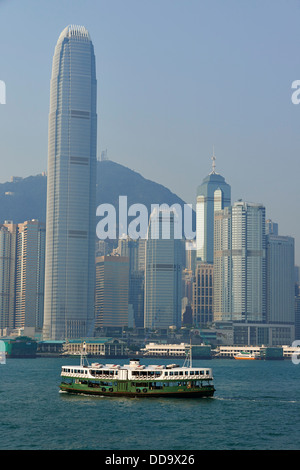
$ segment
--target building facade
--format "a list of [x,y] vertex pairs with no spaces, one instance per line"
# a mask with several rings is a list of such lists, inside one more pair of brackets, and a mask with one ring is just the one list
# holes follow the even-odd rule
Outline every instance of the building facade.
[[[179,222],[176,215],[175,211],[169,210],[165,210],[151,213],[146,244],[145,288],[144,307],[144,327],[149,329],[160,328],[167,328],[171,326],[180,326],[181,322],[182,273],[183,259],[183,243],[181,239],[175,238],[176,226]],[[164,235],[164,227],[168,233]]]
[[56,45],[53,59],[50,96],[47,197],[46,242],[44,327],[43,334],[45,340],[58,340],[69,338],[88,336],[91,332],[94,316],[95,256],[95,236],[96,148],[97,126],[96,101],[96,74],[94,48],[88,31],[82,26],[68,26],[62,32]]
[[31,220],[18,225],[17,242],[16,275],[16,294],[15,317],[15,328],[31,328],[42,329],[43,324],[44,302],[44,286],[45,242],[45,224],[36,220]]
[[16,243],[17,239],[17,225],[8,221],[0,225],[0,329],[14,328],[15,322],[15,287],[16,265],[16,251],[17,247]]
[[133,321],[132,326],[139,328],[143,327],[144,323],[144,260],[142,263],[140,258],[144,259],[144,240],[139,239],[133,240],[128,237],[119,240],[118,249],[120,256],[124,256],[129,258],[129,296],[128,303],[132,306],[133,316]]
[[95,328],[118,327],[128,327],[129,275],[129,258],[118,256],[103,256],[96,258],[96,278],[95,301]]
[[260,322],[266,321],[266,253],[265,220],[265,209],[263,205],[239,201],[232,206],[216,212],[215,217],[215,226],[214,279],[214,321],[245,321]]
[[287,323],[294,324],[295,320],[295,293],[294,270],[294,240],[292,237],[275,235],[269,234],[266,241],[267,255],[267,321],[270,323]]
[[198,327],[202,327],[204,326],[211,325],[213,321],[213,264],[203,263],[197,263],[195,271],[195,281],[193,287],[193,324]]
[[18,224],[8,221],[0,226],[0,328],[2,332],[5,328],[7,334],[14,329],[41,329],[43,324],[44,298],[44,274],[45,252],[45,224],[36,220],[33,220]]

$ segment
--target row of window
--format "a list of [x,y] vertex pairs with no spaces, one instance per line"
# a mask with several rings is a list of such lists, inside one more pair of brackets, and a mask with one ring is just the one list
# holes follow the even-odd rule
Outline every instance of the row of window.
[[[169,376],[202,376],[209,375],[210,371],[208,370],[188,370],[184,371],[133,371],[132,376],[141,377],[145,377],[162,376],[160,375]],[[118,375],[118,370],[92,370],[91,373],[93,375]],[[89,370],[85,369],[76,369],[62,368],[63,372],[79,374],[87,374]]]

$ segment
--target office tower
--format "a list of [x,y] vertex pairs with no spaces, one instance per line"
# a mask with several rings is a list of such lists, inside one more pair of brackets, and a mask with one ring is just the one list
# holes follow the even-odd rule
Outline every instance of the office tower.
[[266,320],[266,257],[265,234],[265,209],[262,205],[239,201],[232,206],[216,212],[215,217],[215,233],[214,242],[215,246],[214,267],[214,321],[252,321],[261,322]]
[[121,327],[128,326],[128,305],[129,283],[129,258],[120,256],[104,256],[96,258],[96,278],[95,301],[95,315],[96,319],[95,324],[95,328],[108,327]]
[[144,259],[144,247],[145,245],[144,240],[139,239],[133,240],[128,237],[119,240],[118,247],[120,256],[129,257],[129,297],[128,301],[133,310],[133,326],[142,328],[144,325],[144,271],[143,267]]
[[271,219],[267,219],[266,222],[266,235],[272,234],[277,236],[278,234],[278,224],[274,222]]
[[41,329],[43,324],[44,300],[44,274],[45,252],[45,224],[35,220],[31,220],[18,224],[17,239],[16,276],[16,283],[15,328],[21,328],[28,327]]
[[44,339],[58,340],[93,335],[94,307],[95,255],[95,214],[97,118],[96,111],[96,78],[94,48],[88,32],[83,26],[68,26],[62,32],[56,45],[53,60],[50,95],[47,200],[45,280]]
[[5,223],[0,225],[0,329],[10,328],[14,328],[14,324],[15,320],[14,316],[15,310],[15,283],[16,261],[16,249],[17,229],[17,225],[9,221],[5,221]]
[[144,306],[144,327],[152,329],[155,328],[167,328],[171,326],[180,326],[181,320],[182,260],[182,240],[176,238],[177,225],[179,221],[175,211],[169,210],[164,210],[158,211],[154,210],[150,216],[148,231],[148,237],[146,243],[145,289]]
[[187,305],[191,305],[193,301],[193,290],[194,276],[194,272],[188,269],[183,269],[182,272],[182,299],[186,298]]
[[294,253],[294,240],[292,237],[269,234],[266,238],[267,258],[267,319],[268,323],[287,323],[294,324],[295,318],[295,298]]
[[206,263],[213,263],[214,247],[214,211],[223,209],[231,205],[231,187],[225,181],[224,177],[215,172],[215,155],[212,156],[213,164],[212,172],[205,178],[197,190],[196,219],[196,236],[197,258]]
[[195,281],[193,287],[193,324],[199,327],[207,326],[213,323],[213,265],[206,263],[197,263],[195,271]]
[[107,242],[103,240],[97,240],[96,242],[95,253],[95,257],[105,256],[109,254],[109,246]]

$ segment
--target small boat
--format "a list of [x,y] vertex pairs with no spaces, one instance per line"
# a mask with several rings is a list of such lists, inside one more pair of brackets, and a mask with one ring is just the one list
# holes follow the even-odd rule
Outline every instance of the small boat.
[[252,353],[247,351],[242,351],[234,355],[234,359],[241,360],[254,360],[259,359],[259,357],[256,353]]
[[68,393],[90,395],[96,395],[118,397],[124,396],[129,397],[183,397],[187,398],[208,397],[212,397],[215,391],[213,383],[212,368],[192,367],[191,348],[182,367],[176,364],[162,365],[142,365],[138,359],[130,360],[127,365],[93,363],[89,366],[85,353],[85,346],[83,343],[80,365],[68,365],[62,366],[61,375],[60,391]]

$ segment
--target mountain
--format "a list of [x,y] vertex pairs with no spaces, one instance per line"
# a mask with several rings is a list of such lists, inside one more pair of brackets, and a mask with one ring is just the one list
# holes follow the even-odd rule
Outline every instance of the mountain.
[[[135,203],[145,204],[150,215],[151,204],[160,204],[164,203],[171,205],[176,203],[183,207],[184,201],[168,189],[162,185],[146,179],[138,173],[124,166],[112,161],[97,161],[97,189],[96,196],[97,206],[103,203],[108,203],[114,206],[118,215],[119,196],[127,196],[127,201],[128,207]],[[37,219],[42,222],[46,222],[46,206],[47,176],[41,175],[32,176],[25,178],[13,178],[12,181],[0,184],[0,224],[9,219],[15,223],[21,223],[26,220]]]

